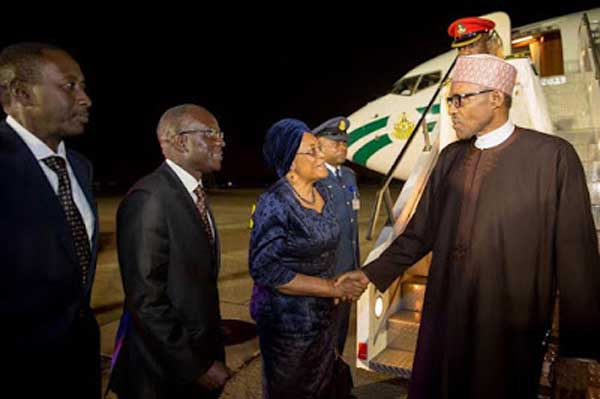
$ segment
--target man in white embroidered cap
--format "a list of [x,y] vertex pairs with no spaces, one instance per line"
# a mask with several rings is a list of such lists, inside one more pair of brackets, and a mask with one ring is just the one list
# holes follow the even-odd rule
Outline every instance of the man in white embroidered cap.
[[[457,61],[455,68],[452,74],[452,84],[450,88],[449,95],[446,99],[449,114],[458,139],[469,139],[474,135],[484,136],[487,132],[499,127],[507,125],[502,134],[508,138],[508,130],[511,124],[508,120],[508,114],[512,100],[511,96],[517,73],[515,68],[498,57],[482,54],[460,57]],[[491,103],[494,107],[490,108]]]
[[459,58],[452,77],[452,83],[447,101],[453,124],[460,138],[442,151],[414,215],[406,229],[381,256],[352,277],[369,279],[382,292],[408,268],[429,252],[433,253],[408,398],[478,398],[495,399],[536,398],[544,350],[544,337],[551,326],[554,300],[560,290],[559,353],[563,357],[600,359],[600,265],[597,240],[584,173],[576,152],[570,144],[560,138],[514,126],[508,118],[515,75],[514,68],[499,58],[487,54]]
[[[554,129],[545,95],[541,85],[539,76],[530,58],[521,53],[506,55],[505,61],[517,69],[517,75],[511,96],[513,105],[510,111],[510,119],[516,124],[524,128],[532,129],[553,135]],[[496,25],[494,21],[490,19],[477,17],[466,17],[455,20],[448,28],[448,33],[453,39],[451,47],[457,49],[459,55],[465,55],[486,54],[504,57],[502,39],[495,29]],[[440,148],[443,149],[447,145],[458,139],[449,120],[447,105],[442,102],[440,113]],[[450,82],[446,82],[442,91],[442,98],[447,97]]]

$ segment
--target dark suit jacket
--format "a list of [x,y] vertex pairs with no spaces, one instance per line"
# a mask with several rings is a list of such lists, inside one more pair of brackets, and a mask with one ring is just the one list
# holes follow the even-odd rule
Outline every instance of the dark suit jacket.
[[[57,390],[68,396],[65,386],[72,387],[83,379],[97,385],[97,394],[85,393],[89,397],[96,397],[99,393],[99,337],[98,326],[90,309],[91,287],[95,271],[98,237],[98,217],[91,186],[92,178],[91,164],[82,156],[67,149],[68,160],[92,210],[96,221],[87,287],[82,287],[81,269],[78,263],[69,226],[60,203],[47,178],[33,154],[13,129],[4,122],[0,122],[0,258],[0,313],[2,320],[0,339],[4,347],[3,363],[11,366],[11,371],[3,380],[20,386],[20,393],[43,387],[46,396]],[[64,376],[69,376],[69,381],[79,381],[65,384]],[[23,380],[36,383],[23,384]]]
[[220,330],[220,315],[217,282],[219,267],[218,238],[216,245],[212,248],[195,204],[181,181],[167,164],[163,163],[156,171],[142,179],[133,187],[120,205],[117,216],[117,235],[119,258],[125,295],[125,311],[129,313],[131,319],[112,374],[111,388],[123,398],[183,398],[189,395],[195,380],[206,372],[215,360],[224,360],[224,350]]

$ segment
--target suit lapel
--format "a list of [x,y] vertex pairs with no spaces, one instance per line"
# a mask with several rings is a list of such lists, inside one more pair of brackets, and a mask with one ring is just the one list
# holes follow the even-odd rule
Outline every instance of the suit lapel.
[[90,176],[86,172],[87,166],[83,163],[77,158],[73,156],[71,152],[67,149],[67,158],[79,185],[82,190],[89,205],[93,213],[95,218],[97,217],[97,206],[96,208],[91,186]]
[[56,194],[50,184],[38,161],[22,139],[18,135],[10,126],[3,124],[5,134],[10,135],[15,145],[16,150],[15,155],[16,162],[21,165],[24,199],[32,205],[32,211],[41,218],[48,220],[48,224],[56,233],[61,244],[74,265],[77,265],[76,253],[64,212]]
[[[196,222],[195,225],[198,233],[210,248],[210,241],[205,229],[205,225],[201,218],[195,203],[182,182],[173,170],[172,170],[165,161],[159,169],[167,178],[172,189],[176,191],[176,194],[184,208]],[[211,259],[213,264],[213,271],[215,276],[218,274],[220,261],[219,239],[214,217],[209,206],[208,208],[209,216],[213,223],[213,228],[215,235],[214,259]]]
[[194,224],[197,228],[198,233],[206,240],[208,241],[208,237],[203,227],[204,225],[197,208],[192,198],[179,178],[166,162],[161,165],[160,170],[167,178],[172,189],[175,191],[180,203],[182,204],[184,208],[196,222]]
[[[94,277],[97,254],[97,248],[99,229],[99,223],[97,207],[92,190],[91,174],[87,170],[89,166],[76,157],[72,155],[72,152],[67,149],[67,158],[77,181],[84,194],[86,200],[93,214],[94,220],[93,236],[91,237],[92,247],[90,261],[90,276]],[[88,278],[88,289],[90,288],[94,278]]]
[[213,224],[214,238],[215,242],[214,242],[215,264],[215,277],[217,277],[220,269],[220,239],[218,231],[213,213],[211,208],[209,207],[208,206],[209,217],[210,217]]

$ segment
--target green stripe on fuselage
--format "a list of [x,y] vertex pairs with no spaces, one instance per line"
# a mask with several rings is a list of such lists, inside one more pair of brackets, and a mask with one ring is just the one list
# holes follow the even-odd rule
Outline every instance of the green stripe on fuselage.
[[357,163],[366,166],[368,159],[378,151],[384,147],[392,143],[392,141],[389,136],[386,134],[372,140],[363,146],[353,155],[352,160]]
[[386,117],[370,122],[356,129],[349,133],[349,139],[347,144],[349,148],[353,143],[354,143],[363,137],[386,126],[388,122],[389,117],[387,115]]
[[[432,114],[439,114],[440,112],[440,105],[439,103],[437,104],[433,104],[433,105],[429,113]],[[422,114],[425,111],[426,107],[419,107],[421,108],[417,108],[417,111]]]

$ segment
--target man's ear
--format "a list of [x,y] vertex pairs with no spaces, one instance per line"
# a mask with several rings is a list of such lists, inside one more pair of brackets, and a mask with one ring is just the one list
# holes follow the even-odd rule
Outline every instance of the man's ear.
[[490,94],[490,101],[494,109],[496,109],[502,107],[504,103],[505,93],[496,90],[491,93]]
[[182,154],[187,153],[188,151],[188,139],[189,141],[188,135],[184,134],[174,134],[173,138],[172,139],[172,145],[175,150],[176,151]]
[[12,101],[20,104],[24,106],[30,106],[35,105],[35,98],[32,85],[23,81],[19,79],[15,79],[10,83],[9,87],[9,91]]

